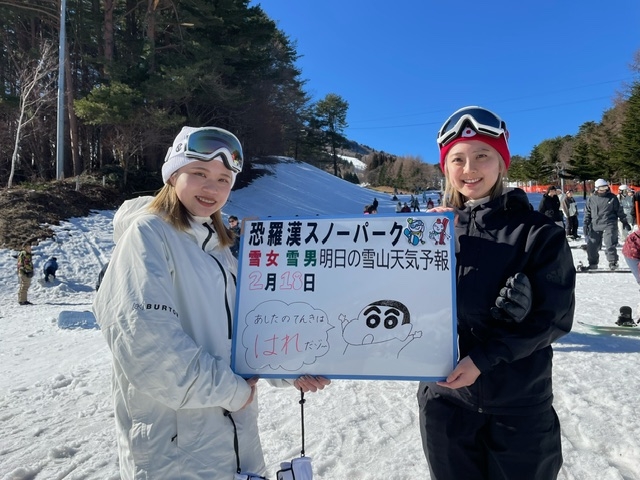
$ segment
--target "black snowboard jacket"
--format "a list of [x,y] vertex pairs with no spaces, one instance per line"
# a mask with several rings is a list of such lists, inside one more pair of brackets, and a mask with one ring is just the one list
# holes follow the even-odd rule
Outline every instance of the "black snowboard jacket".
[[563,221],[561,210],[561,203],[559,198],[557,195],[553,196],[546,194],[544,194],[538,207],[538,211],[542,213],[551,219],[555,222]]
[[[552,343],[571,330],[575,305],[574,287],[576,274],[571,253],[563,230],[544,215],[533,210],[525,193],[518,188],[484,204],[457,210],[456,247],[457,288],[456,293],[459,357],[469,356],[482,373],[471,386],[453,390],[430,383],[421,383],[419,394],[425,394],[427,388],[459,405],[482,413],[523,415],[534,414],[549,408],[552,403]],[[492,318],[490,310],[507,279],[519,271],[525,273],[531,281],[533,296],[532,309],[521,323],[509,323]]]
[[609,227],[617,228],[617,222],[618,218],[622,222],[627,222],[626,216],[617,196],[609,191],[603,194],[595,193],[588,198],[585,204],[584,217],[583,223],[587,230],[592,229],[595,231],[604,231]]

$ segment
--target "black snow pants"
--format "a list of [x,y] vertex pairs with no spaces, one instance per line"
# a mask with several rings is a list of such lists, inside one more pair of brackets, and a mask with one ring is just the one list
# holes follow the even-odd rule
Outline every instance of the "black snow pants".
[[566,235],[572,237],[577,238],[579,225],[578,216],[574,215],[565,219],[566,221],[565,223]]
[[616,248],[618,243],[618,236],[617,223],[613,223],[612,225],[607,225],[603,231],[598,231],[590,230],[587,242],[587,253],[589,265],[598,265],[599,259],[599,252],[604,242],[606,259],[610,263],[618,263],[618,256]]
[[533,415],[493,415],[480,413],[460,407],[438,395],[431,392],[421,383],[418,395],[422,441],[432,480],[556,480],[562,464],[561,437],[559,419],[551,406],[547,411]]

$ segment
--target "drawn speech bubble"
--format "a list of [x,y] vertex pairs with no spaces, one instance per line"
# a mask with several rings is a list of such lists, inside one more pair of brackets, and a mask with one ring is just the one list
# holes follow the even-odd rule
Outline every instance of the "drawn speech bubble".
[[305,364],[310,365],[329,351],[328,331],[334,328],[329,323],[327,314],[323,311],[315,308],[305,302],[297,302],[289,304],[276,300],[270,300],[260,304],[246,315],[244,319],[245,328],[242,333],[242,344],[246,350],[245,357],[248,365],[255,370],[263,370],[269,367],[274,370],[281,369],[294,372],[300,370]]

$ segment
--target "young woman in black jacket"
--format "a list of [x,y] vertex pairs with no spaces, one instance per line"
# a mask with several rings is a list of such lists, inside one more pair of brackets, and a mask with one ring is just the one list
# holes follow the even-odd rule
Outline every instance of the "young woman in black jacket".
[[547,188],[547,192],[543,196],[540,202],[538,209],[543,214],[552,219],[555,223],[564,228],[563,216],[561,210],[561,202],[559,197],[557,188],[553,185],[552,185]]
[[479,107],[466,107],[455,112],[443,125],[438,135],[441,167],[446,177],[444,205],[432,211],[455,211],[457,285],[456,290],[459,363],[444,381],[420,384],[418,394],[423,445],[433,480],[470,479],[552,480],[556,478],[562,463],[560,424],[552,405],[552,343],[571,330],[574,311],[575,269],[564,231],[546,216],[533,210],[523,190],[503,188],[503,178],[510,161],[506,124],[494,113]]

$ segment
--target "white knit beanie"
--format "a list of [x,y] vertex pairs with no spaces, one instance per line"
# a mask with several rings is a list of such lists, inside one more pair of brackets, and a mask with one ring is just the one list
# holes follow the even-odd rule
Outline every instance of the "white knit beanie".
[[[184,153],[186,147],[185,144],[186,139],[189,134],[199,129],[199,128],[185,126],[175,138],[172,146],[168,151],[162,169],[162,174],[163,182],[166,184],[173,173],[182,167],[190,163],[201,160],[186,157]],[[232,177],[232,187],[235,182],[236,176],[236,171],[230,170]],[[215,157],[214,160],[224,163],[220,157]]]

